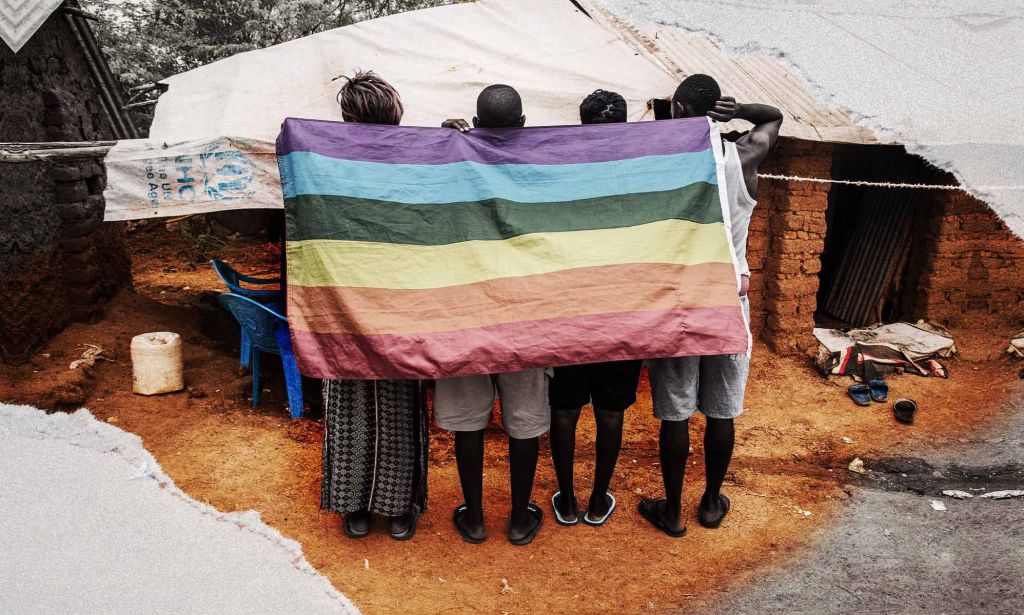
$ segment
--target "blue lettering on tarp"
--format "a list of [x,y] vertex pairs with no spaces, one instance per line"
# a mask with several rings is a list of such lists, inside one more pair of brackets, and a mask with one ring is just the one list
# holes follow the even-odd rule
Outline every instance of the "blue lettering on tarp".
[[[199,199],[218,200],[235,200],[255,197],[256,166],[246,153],[233,149],[220,149],[222,144],[213,144],[197,155],[180,155],[173,158],[173,170],[170,174],[164,168],[167,158],[146,160],[145,174],[149,187],[148,196],[152,206],[192,201]],[[169,180],[158,185],[151,180],[158,179]]]

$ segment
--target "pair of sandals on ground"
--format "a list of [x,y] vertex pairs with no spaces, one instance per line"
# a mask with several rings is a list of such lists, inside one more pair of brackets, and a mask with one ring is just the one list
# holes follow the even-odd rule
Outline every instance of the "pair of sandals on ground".
[[[510,529],[508,537],[510,543],[516,546],[524,546],[531,543],[539,531],[543,523],[544,513],[536,503],[530,502],[527,506],[527,511],[536,522],[529,531],[520,536],[514,536]],[[568,526],[579,524],[581,520],[576,499],[573,497],[569,512],[560,511],[561,492],[556,492],[550,500],[557,524]],[[453,524],[463,540],[471,544],[480,544],[486,540],[486,536],[473,535],[461,521],[467,510],[466,504],[460,504],[453,512]],[[582,516],[582,522],[594,526],[604,525],[616,508],[617,502],[612,494],[606,493],[605,511],[593,516],[589,507],[586,514]]]
[[[606,493],[605,509],[593,515],[594,500],[582,518],[579,513],[578,503],[574,495],[567,512],[562,506],[562,495],[560,491],[552,495],[551,504],[556,521],[559,525],[570,526],[582,523],[595,527],[604,525],[617,507],[617,501],[611,493]],[[673,528],[665,519],[664,510],[667,499],[645,499],[640,502],[637,512],[655,527],[671,537],[678,538],[685,536],[687,528]],[[698,509],[698,522],[704,527],[712,529],[719,527],[730,509],[730,501],[725,495],[717,494],[720,512],[707,514],[703,504]],[[536,520],[536,524],[525,535],[517,537],[509,536],[510,543],[517,546],[525,546],[532,542],[542,525],[544,513],[535,503],[530,502],[526,509]],[[453,524],[464,541],[471,544],[480,544],[486,540],[486,536],[473,536],[460,521],[468,508],[464,503],[453,510]]]
[[[881,403],[887,403],[889,395],[889,385],[882,379],[870,379],[867,384],[853,384],[848,389],[848,394],[858,406],[870,406],[872,402]],[[894,403],[893,410],[895,418],[900,422],[909,424],[913,423],[917,408],[916,402],[908,399],[899,399]]]
[[[415,535],[419,516],[421,512],[421,508],[418,504],[414,504],[411,511],[405,515],[389,517],[389,534],[394,540],[403,541],[409,540]],[[354,539],[360,539],[365,537],[371,532],[372,516],[369,511],[357,511],[345,515],[342,526],[343,532],[347,537]]]

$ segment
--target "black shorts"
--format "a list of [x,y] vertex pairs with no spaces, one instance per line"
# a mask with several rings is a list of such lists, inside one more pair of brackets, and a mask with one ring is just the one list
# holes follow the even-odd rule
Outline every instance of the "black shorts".
[[579,408],[592,402],[595,408],[612,411],[623,411],[635,403],[638,384],[642,365],[642,360],[628,361],[608,362],[562,367],[556,367],[549,388],[549,399],[552,410]]

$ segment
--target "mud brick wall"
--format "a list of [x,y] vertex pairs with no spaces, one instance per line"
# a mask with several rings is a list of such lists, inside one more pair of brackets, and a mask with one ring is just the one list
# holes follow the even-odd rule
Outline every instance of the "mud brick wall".
[[1013,235],[987,205],[965,193],[951,191],[934,194],[922,204],[917,216],[916,241],[907,274],[917,281],[904,298],[912,317],[955,326],[971,326],[991,324],[1017,324],[1024,315],[1024,242]]
[[[783,353],[801,353],[813,345],[812,329],[819,281],[820,258],[824,245],[829,185],[761,179],[759,183],[758,206],[755,210],[748,242],[748,261],[752,269],[751,286],[752,330],[773,350]],[[830,144],[784,138],[762,168],[762,172],[811,177],[830,177],[832,161],[832,148]]]
[[[103,225],[105,174],[99,159],[73,162],[0,163],[0,295],[0,362],[17,363],[26,360],[37,347],[72,321],[96,318],[108,298],[129,281],[129,262],[120,225]],[[113,131],[98,99],[98,93],[83,54],[59,11],[53,15],[17,55],[0,44],[0,142],[84,141],[113,139]]]

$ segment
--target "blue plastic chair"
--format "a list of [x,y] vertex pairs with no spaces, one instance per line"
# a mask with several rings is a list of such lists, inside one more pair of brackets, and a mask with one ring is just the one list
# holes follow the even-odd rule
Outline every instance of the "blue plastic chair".
[[232,314],[241,327],[252,347],[252,406],[257,407],[259,403],[260,387],[260,363],[261,351],[281,356],[287,391],[289,405],[292,418],[300,418],[303,412],[302,383],[296,360],[292,351],[291,339],[286,318],[269,307],[249,298],[233,293],[222,293],[218,298],[221,305]]
[[[276,311],[281,311],[285,295],[281,289],[245,288],[242,283],[259,286],[265,286],[274,284],[281,285],[281,278],[257,278],[245,275],[236,270],[226,263],[218,259],[212,259],[211,265],[218,276],[225,284],[232,293],[244,296],[269,305]],[[244,370],[250,367],[252,352],[252,344],[248,337],[244,326],[241,331],[240,350],[240,365]]]

